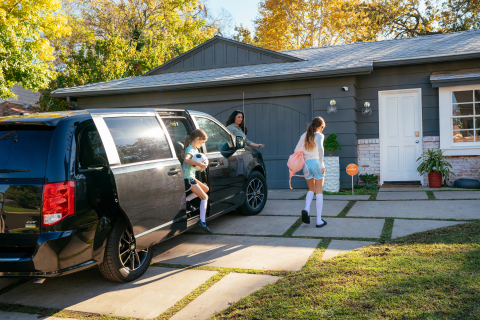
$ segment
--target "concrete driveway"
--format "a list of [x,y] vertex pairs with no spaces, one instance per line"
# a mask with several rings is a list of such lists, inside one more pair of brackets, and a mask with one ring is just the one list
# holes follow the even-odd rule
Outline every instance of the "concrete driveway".
[[[150,319],[208,319],[217,312],[266,285],[276,282],[284,275],[302,269],[321,242],[328,245],[321,259],[326,260],[346,252],[372,244],[381,239],[386,240],[432,229],[463,223],[468,219],[480,219],[480,191],[437,191],[429,198],[425,190],[386,190],[377,193],[377,200],[357,199],[346,196],[325,201],[323,216],[328,223],[325,228],[315,228],[314,219],[310,225],[302,224],[299,217],[304,204],[302,200],[268,200],[267,205],[261,215],[248,217],[231,214],[212,221],[210,225],[215,235],[206,235],[197,229],[155,246],[153,264],[142,278],[131,283],[121,284],[110,282],[104,279],[96,268],[59,278],[46,280],[43,284],[34,284],[32,280],[0,279],[0,310],[13,310],[18,312],[0,312],[0,319],[45,319],[56,320],[55,315],[79,319],[101,315]],[[284,198],[289,196],[287,191],[272,191],[272,198]],[[47,317],[37,316],[38,307],[46,308],[41,313],[51,315]],[[293,193],[297,199],[304,194],[298,191]],[[313,202],[311,216],[316,215]]]

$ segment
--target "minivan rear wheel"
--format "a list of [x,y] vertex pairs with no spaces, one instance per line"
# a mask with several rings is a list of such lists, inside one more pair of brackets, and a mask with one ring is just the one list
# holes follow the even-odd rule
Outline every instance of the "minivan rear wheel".
[[239,208],[239,212],[244,215],[256,215],[260,213],[263,209],[265,205],[267,200],[267,196],[268,192],[265,178],[259,171],[253,171],[250,175],[247,181],[246,186],[244,191],[245,199],[244,204]]
[[99,267],[101,272],[104,277],[112,281],[121,282],[130,282],[140,277],[145,273],[149,266],[153,255],[153,250],[150,248],[137,248],[135,238],[133,233],[124,220],[118,220],[115,224],[108,238],[103,262]]

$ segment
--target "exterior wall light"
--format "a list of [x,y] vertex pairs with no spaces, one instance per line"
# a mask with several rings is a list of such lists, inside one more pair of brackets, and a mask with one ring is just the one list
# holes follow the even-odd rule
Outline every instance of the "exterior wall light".
[[331,100],[330,102],[330,106],[328,107],[327,112],[329,114],[336,114],[337,112],[336,102],[335,100]]
[[362,110],[362,115],[367,116],[368,116],[372,114],[372,110],[370,106],[370,103],[365,101],[364,106]]

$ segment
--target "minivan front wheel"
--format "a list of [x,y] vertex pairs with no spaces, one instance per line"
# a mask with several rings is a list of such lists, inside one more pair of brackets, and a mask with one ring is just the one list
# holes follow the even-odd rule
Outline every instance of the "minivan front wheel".
[[104,260],[100,266],[100,270],[103,276],[111,281],[122,282],[130,282],[142,276],[147,269],[151,261],[154,251],[150,248],[138,248],[136,244],[135,238],[132,232],[124,220],[118,220],[115,224],[109,236],[105,250]]
[[263,175],[257,171],[253,171],[250,175],[247,181],[246,186],[244,192],[245,200],[243,205],[239,209],[240,213],[244,215],[255,215],[261,212],[266,204],[268,191],[266,181]]

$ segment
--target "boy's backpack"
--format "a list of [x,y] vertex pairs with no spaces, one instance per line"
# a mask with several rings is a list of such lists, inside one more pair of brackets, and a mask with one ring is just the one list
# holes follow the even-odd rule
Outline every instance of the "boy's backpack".
[[291,184],[291,179],[293,176],[306,177],[308,174],[308,167],[307,170],[307,174],[305,175],[298,175],[294,174],[306,167],[303,152],[303,148],[301,148],[301,149],[295,152],[291,155],[290,155],[288,160],[287,165],[289,169],[289,183],[290,189],[292,189]]

